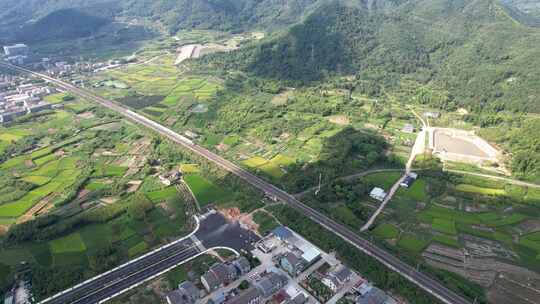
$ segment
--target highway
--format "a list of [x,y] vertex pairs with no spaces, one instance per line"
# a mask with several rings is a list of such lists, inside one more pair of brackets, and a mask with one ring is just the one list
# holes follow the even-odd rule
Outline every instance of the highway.
[[216,164],[225,170],[234,174],[271,197],[286,203],[300,211],[313,220],[351,244],[366,254],[374,258],[392,270],[397,272],[444,303],[451,304],[467,304],[471,302],[447,288],[436,280],[419,271],[359,236],[348,228],[332,220],[321,213],[303,204],[291,195],[212,152],[191,142],[191,141],[175,132],[145,117],[119,105],[114,102],[95,95],[88,91],[77,87],[73,85],[27,69],[0,62],[0,65],[22,72],[31,74],[50,82],[74,94],[102,105],[152,130],[178,144],[184,148]]
[[171,246],[158,251],[153,254],[148,255],[141,259],[130,262],[100,276],[94,278],[45,300],[39,303],[55,304],[74,303],[80,304],[87,303],[98,303],[125,290],[129,287],[145,280],[171,267],[179,264],[201,253],[196,244],[189,238]]

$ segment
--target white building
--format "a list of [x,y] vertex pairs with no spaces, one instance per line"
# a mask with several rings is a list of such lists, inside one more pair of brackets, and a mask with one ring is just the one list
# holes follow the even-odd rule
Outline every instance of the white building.
[[3,47],[5,55],[10,57],[13,56],[27,56],[29,52],[29,49],[27,45],[23,44],[14,44],[16,45],[6,46]]
[[371,197],[379,201],[383,201],[387,194],[383,189],[376,187],[375,188],[374,187],[370,193],[370,197]]

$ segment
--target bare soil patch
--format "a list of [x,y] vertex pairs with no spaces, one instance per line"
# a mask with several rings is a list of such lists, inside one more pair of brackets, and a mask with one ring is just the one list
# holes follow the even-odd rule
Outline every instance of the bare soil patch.
[[119,198],[115,197],[104,197],[100,199],[100,201],[108,205],[113,204],[119,200]]
[[339,125],[349,125],[350,123],[350,122],[349,118],[345,115],[334,115],[327,118],[332,123]]
[[91,119],[95,117],[95,116],[92,112],[88,111],[86,112],[82,112],[84,113],[77,114],[77,117],[85,119]]

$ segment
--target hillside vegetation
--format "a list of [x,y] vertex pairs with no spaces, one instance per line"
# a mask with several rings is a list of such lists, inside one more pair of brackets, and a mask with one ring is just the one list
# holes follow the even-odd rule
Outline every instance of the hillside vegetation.
[[[275,29],[297,22],[309,10],[328,0],[300,0],[284,1],[264,0],[260,1],[248,0],[162,0],[158,1],[148,0],[123,0],[119,1],[101,0],[59,0],[55,1],[49,0],[40,1],[32,0],[6,0],[0,2],[0,38],[9,36],[9,40],[28,39],[25,35],[17,34],[13,36],[13,31],[24,25],[30,24],[49,15],[55,17],[66,18],[65,13],[75,10],[82,14],[105,17],[109,20],[113,17],[144,18],[157,25],[162,25],[164,29],[170,33],[175,33],[179,30],[188,30],[193,28],[204,29],[209,29],[238,32],[262,27],[266,30]],[[40,27],[34,27],[42,31],[54,31],[56,27],[49,21]],[[72,32],[67,32],[63,39],[73,39]],[[69,28],[76,28],[81,27],[81,23],[73,24]],[[83,29],[92,24],[92,21],[82,24]]]
[[352,5],[337,1],[322,7],[300,24],[293,26],[289,31],[269,41],[238,52],[227,59],[226,65],[240,68],[259,76],[280,79],[294,82],[319,80],[330,73],[352,74],[386,88],[398,88],[405,79],[421,84],[429,84],[447,89],[449,94],[437,102],[439,106],[453,105],[464,106],[472,109],[497,110],[505,109],[536,112],[540,112],[538,97],[540,73],[535,67],[540,63],[540,29],[525,26],[512,19],[498,3],[490,0],[468,1],[437,0],[433,1],[409,1],[393,9],[373,10],[361,4]]
[[103,26],[110,22],[110,19],[89,15],[83,12],[73,9],[62,9],[49,14],[36,22],[23,27],[19,33],[17,33],[18,38],[26,42],[37,42],[45,40],[59,40],[72,39],[89,36]]

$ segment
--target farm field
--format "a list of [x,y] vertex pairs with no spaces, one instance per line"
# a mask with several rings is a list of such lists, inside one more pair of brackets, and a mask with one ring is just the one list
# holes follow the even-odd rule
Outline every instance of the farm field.
[[279,154],[269,160],[257,156],[251,158],[244,161],[243,164],[252,169],[259,170],[274,179],[278,179],[282,177],[287,173],[286,168],[291,165],[295,163],[295,160],[282,154]]
[[[201,204],[228,202],[234,197],[234,193],[207,179],[207,169],[185,155],[165,141],[152,144],[152,137],[132,124],[125,123],[103,109],[88,106],[85,102],[77,99],[66,102],[70,107],[0,128],[2,149],[10,149],[15,156],[4,158],[0,165],[0,224],[3,241],[0,247],[0,287],[3,291],[10,283],[19,262],[27,261],[33,270],[33,281],[41,283],[34,285],[34,293],[38,299],[73,285],[83,279],[104,271],[128,259],[142,254],[174,237],[188,233],[190,222],[182,198],[175,187],[164,187],[156,176],[157,172],[146,165],[153,156],[166,167],[181,167]],[[87,110],[82,118],[74,108]],[[61,96],[52,96],[60,101]],[[91,122],[85,117],[92,117]]]
[[201,207],[211,204],[216,204],[225,202],[231,198],[231,193],[221,188],[210,181],[201,176],[197,174],[191,174],[184,176],[184,180],[190,188]]

